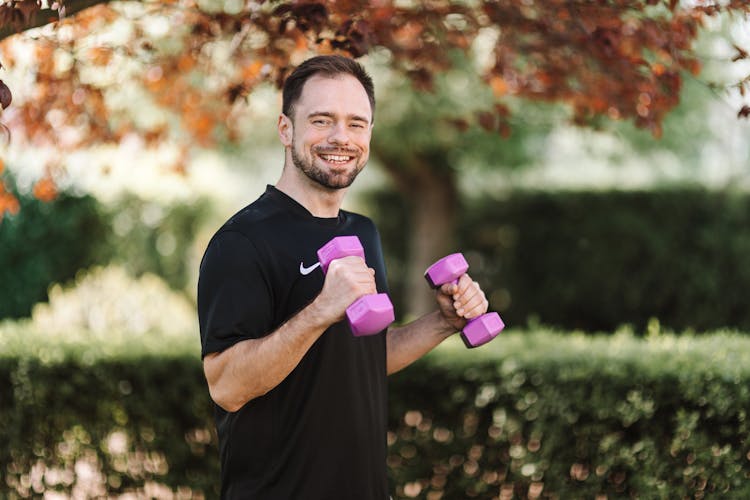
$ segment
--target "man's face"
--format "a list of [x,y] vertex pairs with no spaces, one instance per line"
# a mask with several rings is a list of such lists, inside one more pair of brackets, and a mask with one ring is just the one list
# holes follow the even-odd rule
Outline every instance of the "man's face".
[[369,148],[372,126],[372,113],[370,103],[364,88],[352,75],[339,75],[333,78],[315,75],[306,81],[301,94],[292,111],[291,157],[293,164],[311,180],[328,189],[341,189],[350,186],[358,174],[365,166],[369,157]]

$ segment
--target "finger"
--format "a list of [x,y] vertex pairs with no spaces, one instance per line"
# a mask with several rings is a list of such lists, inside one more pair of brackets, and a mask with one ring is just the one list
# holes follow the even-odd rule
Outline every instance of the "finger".
[[350,256],[335,260],[329,265],[329,274],[331,271],[354,275],[374,276],[375,272],[374,269],[368,267],[365,261],[360,257],[354,256]]
[[475,281],[464,293],[460,295],[458,299],[454,301],[454,306],[459,315],[466,316],[471,311],[477,308],[487,307],[487,301],[484,293]]
[[368,268],[355,270],[352,276],[352,278],[356,285],[366,294],[372,294],[377,293],[377,288],[374,270]]
[[350,272],[355,269],[361,269],[367,266],[366,265],[361,257],[353,256],[348,256],[337,259],[334,259],[329,265],[327,274],[334,274],[340,272]]
[[467,292],[471,287],[474,282],[468,274],[463,274],[459,279],[456,286],[454,293],[455,298]]
[[465,313],[465,306],[472,295],[471,287],[469,286],[470,282],[465,279],[466,275],[463,275],[456,286],[456,290],[452,297],[453,299],[453,306],[458,316],[463,316]]
[[458,303],[464,303],[471,299],[476,294],[481,292],[481,289],[478,283],[474,281],[467,275],[463,275],[459,282],[457,291],[453,295],[453,299]]
[[462,317],[469,319],[479,316],[487,312],[488,308],[488,302],[483,293],[480,293],[475,296],[460,308]]
[[344,286],[351,287],[351,292],[359,296],[366,294],[377,293],[377,289],[374,269],[368,267],[362,258],[355,256],[349,256],[344,258],[333,260],[329,267],[327,279],[331,279],[336,282]]

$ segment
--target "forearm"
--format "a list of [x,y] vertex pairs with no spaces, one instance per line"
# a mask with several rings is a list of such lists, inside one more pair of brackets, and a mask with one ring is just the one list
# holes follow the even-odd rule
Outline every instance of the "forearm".
[[448,337],[455,333],[456,329],[450,326],[443,318],[439,311],[435,311],[403,326],[389,328],[387,335],[387,370],[388,376],[404,368],[431,350]]
[[237,411],[249,401],[265,394],[282,382],[297,365],[313,344],[330,324],[321,319],[316,302],[313,302],[266,337],[242,341],[220,353],[209,355],[204,359],[204,369],[212,399],[220,406],[228,411]]

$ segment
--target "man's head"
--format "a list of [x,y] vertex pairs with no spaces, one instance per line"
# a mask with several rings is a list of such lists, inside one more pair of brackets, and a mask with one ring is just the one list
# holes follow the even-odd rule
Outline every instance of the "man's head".
[[310,58],[299,65],[285,80],[282,93],[283,98],[282,107],[282,113],[293,120],[294,106],[301,96],[304,85],[312,76],[318,75],[331,78],[343,75],[350,75],[358,80],[367,94],[371,108],[371,119],[374,119],[375,104],[374,85],[372,79],[362,65],[352,59],[338,55],[327,55]]
[[291,175],[305,174],[296,178],[305,184],[321,187],[327,190],[339,190],[350,186],[358,174],[365,166],[369,157],[369,146],[371,135],[374,100],[372,79],[356,61],[339,56],[319,56],[304,62],[290,76],[284,84],[282,111],[278,126],[280,138],[286,149],[285,170]]

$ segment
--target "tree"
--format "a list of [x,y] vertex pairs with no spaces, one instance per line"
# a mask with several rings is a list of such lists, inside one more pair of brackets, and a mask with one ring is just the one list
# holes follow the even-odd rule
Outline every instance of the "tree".
[[[449,117],[457,132],[476,124],[502,138],[512,132],[512,103],[517,99],[565,104],[575,124],[586,125],[597,119],[628,120],[660,138],[663,119],[679,102],[684,73],[699,74],[702,67],[693,45],[707,19],[720,15],[748,16],[750,5],[745,0],[709,1],[648,0],[612,0],[604,1],[554,0],[539,2],[516,0],[467,2],[444,0],[414,2],[339,0],[325,2],[308,0],[234,2],[175,0],[164,2],[106,2],[59,0],[43,10],[41,0],[8,1],[0,5],[1,37],[46,23],[52,10],[67,16],[32,33],[8,39],[0,48],[0,58],[6,66],[14,65],[14,43],[33,43],[37,66],[30,83],[34,96],[6,109],[3,119],[13,131],[13,139],[33,145],[53,144],[71,149],[121,141],[136,134],[149,146],[169,139],[183,145],[186,157],[193,145],[211,146],[240,140],[237,109],[249,92],[265,82],[279,85],[294,66],[313,53],[341,53],[357,58],[370,53],[383,54],[394,72],[407,78],[418,92],[433,91],[436,77],[455,65],[454,51],[469,52],[480,37],[493,39],[482,63],[473,68],[489,93],[482,109],[473,109],[469,115]],[[456,195],[454,173],[438,149],[411,156],[410,176],[404,176],[382,149],[378,155],[398,186],[416,183],[409,196],[422,198],[423,213],[430,214],[436,196],[452,202]],[[112,100],[113,90],[135,85],[171,117],[149,122],[139,119],[142,111]],[[447,241],[452,231],[449,218],[440,220],[441,213],[433,212],[414,230],[414,242],[432,233],[434,241]],[[0,213],[14,209],[13,201],[0,187]],[[429,256],[425,248],[413,245],[423,261],[439,256],[436,242]],[[736,83],[733,90],[743,94],[750,89],[750,76]],[[51,169],[40,192],[53,190],[55,170]],[[733,60],[748,59],[748,51],[737,45]],[[120,80],[107,73],[119,65]],[[738,115],[750,115],[750,107],[744,106]],[[121,30],[118,36],[111,34],[115,25]]]
[[380,87],[385,104],[378,109],[371,151],[372,156],[388,175],[391,184],[407,208],[394,225],[377,215],[384,230],[386,224],[398,227],[405,247],[398,250],[407,264],[396,279],[403,287],[406,309],[412,316],[429,311],[434,301],[425,286],[424,270],[438,258],[457,250],[455,237],[463,198],[459,184],[464,171],[475,169],[511,169],[530,164],[533,160],[527,147],[530,142],[549,133],[550,126],[564,116],[559,107],[535,106],[526,102],[522,112],[515,103],[500,125],[491,111],[494,99],[492,90],[481,81],[471,59],[457,52],[451,55],[451,69],[433,77],[431,92],[417,91],[410,83],[393,77],[385,78],[385,85]]

